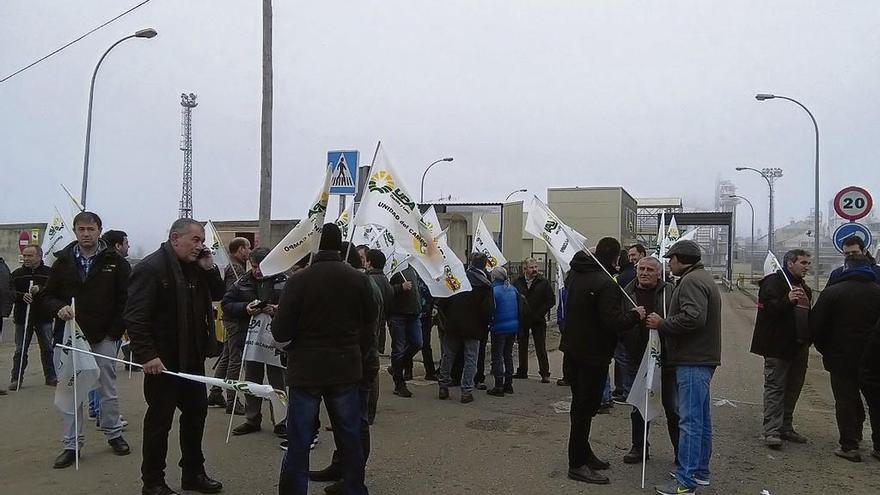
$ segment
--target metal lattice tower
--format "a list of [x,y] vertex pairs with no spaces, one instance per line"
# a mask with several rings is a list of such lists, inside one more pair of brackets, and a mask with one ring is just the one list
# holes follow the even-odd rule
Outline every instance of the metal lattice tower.
[[181,94],[182,118],[182,124],[180,150],[184,152],[183,169],[182,194],[180,202],[179,218],[193,218],[192,193],[192,109],[197,106],[196,99],[196,95],[192,93],[186,94],[186,93]]

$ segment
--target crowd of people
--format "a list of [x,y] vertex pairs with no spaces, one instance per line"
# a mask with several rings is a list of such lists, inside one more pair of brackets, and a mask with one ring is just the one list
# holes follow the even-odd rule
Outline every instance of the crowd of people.
[[[541,383],[550,383],[546,319],[555,306],[564,359],[559,385],[571,387],[568,477],[579,482],[607,484],[610,463],[594,451],[589,441],[593,417],[627,401],[652,332],[660,336],[662,401],[676,469],[654,488],[659,495],[687,495],[711,483],[712,427],[709,386],[721,359],[721,295],[712,275],[702,266],[700,245],[688,240],[677,241],[661,257],[649,255],[639,243],[623,251],[618,240],[608,237],[574,255],[560,291],[539,271],[536,259],[524,260],[521,275],[514,277],[503,267],[489,267],[486,254],[472,253],[465,271],[472,290],[435,299],[412,266],[386,277],[383,251],[348,244],[336,223],[324,224],[317,250],[283,274],[265,276],[259,267],[270,251],[239,237],[228,243],[229,263],[222,275],[205,243],[204,225],[192,219],[175,220],[164,243],[132,268],[126,260],[129,240],[122,230],[103,233],[100,216],[84,210],[72,220],[76,240],[58,252],[49,268],[38,245],[22,250],[23,266],[5,275],[9,292],[0,301],[0,311],[13,314],[16,344],[9,389],[22,387],[29,345],[36,335],[46,386],[58,385],[53,344],[62,342],[65,321],[76,320],[94,353],[115,358],[121,351],[143,370],[147,412],[143,419],[142,478],[144,495],[176,494],[165,482],[168,439],[176,409],[180,411],[181,489],[217,494],[224,486],[206,473],[202,442],[208,407],[217,407],[244,419],[231,432],[243,436],[263,429],[263,399],[247,394],[242,404],[233,392],[161,373],[165,370],[205,376],[207,358],[217,358],[213,377],[269,384],[288,393],[288,411],[270,410],[272,433],[284,439],[279,494],[307,494],[310,481],[328,482],[326,493],[366,494],[365,471],[370,452],[370,428],[378,413],[380,357],[390,334],[390,373],[397,398],[412,398],[413,359],[422,352],[426,380],[437,381],[437,399],[448,400],[456,387],[461,404],[473,403],[477,389],[497,399],[514,393],[514,379],[529,379],[529,340],[533,341]],[[810,346],[815,344],[830,375],[841,442],[836,456],[859,462],[863,423],[870,415],[874,458],[880,456],[880,271],[858,237],[845,241],[845,260],[816,300],[804,279],[811,267],[811,254],[797,249],[785,254],[781,268],[761,279],[752,351],[764,357],[764,443],[773,449],[808,440],[793,428],[793,414],[805,377]],[[129,455],[116,387],[116,362],[97,358],[100,373],[89,408],[115,455]],[[246,359],[247,333],[256,317],[269,318],[281,366]],[[322,402],[329,417],[336,447],[329,467],[310,471],[309,458],[318,435]],[[62,449],[53,467],[70,467],[85,439],[72,411],[62,413]],[[622,461],[633,465],[650,457],[642,414],[635,406],[631,414],[631,448]],[[436,326],[441,344],[439,367],[431,351],[431,332]],[[223,342],[217,341],[216,303],[222,312]],[[514,370],[514,343],[519,348]]]

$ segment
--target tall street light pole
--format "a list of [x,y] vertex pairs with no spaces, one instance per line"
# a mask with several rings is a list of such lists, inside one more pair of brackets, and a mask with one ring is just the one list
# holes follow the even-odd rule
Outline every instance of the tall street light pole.
[[420,197],[420,203],[424,203],[424,184],[426,175],[429,170],[436,164],[442,162],[452,162],[454,158],[450,157],[439,159],[433,162],[428,166],[424,172],[421,180]]
[[92,118],[93,100],[96,76],[101,64],[112,49],[121,43],[132,38],[143,38],[148,39],[157,36],[157,31],[152,28],[147,28],[138,31],[131,35],[124,37],[113,44],[103,53],[96,65],[91,79],[88,105],[83,168],[83,173],[80,203],[85,209],[87,198],[88,174],[90,151],[90,141]]
[[736,198],[744,200],[747,203],[751,210],[751,232],[750,251],[749,260],[750,276],[750,280],[754,280],[754,252],[755,232],[754,228],[755,222],[755,211],[753,205],[750,200],[743,196],[737,195],[728,195],[729,198]]
[[505,199],[505,203],[506,202],[514,195],[518,193],[524,193],[528,191],[529,190],[525,188],[521,188],[523,189],[520,189],[513,191],[509,194],[507,196]]
[[272,179],[273,83],[272,38],[272,0],[263,0],[262,5],[262,79],[261,122],[260,147],[260,182],[258,216],[259,245],[272,248],[271,231],[271,205]]
[[782,170],[778,168],[764,168],[760,170],[749,167],[736,167],[737,171],[749,170],[759,174],[767,181],[769,189],[769,208],[768,231],[768,252],[774,249],[775,232],[774,211],[774,185],[775,179],[783,176]]
[[820,192],[819,187],[819,130],[816,120],[813,115],[807,107],[798,101],[792,98],[784,96],[771,94],[758,94],[754,97],[759,101],[763,101],[773,99],[782,99],[794,103],[803,109],[809,116],[813,124],[815,132],[815,184],[814,207],[814,243],[816,266],[814,272],[814,290],[819,290],[819,270],[821,262],[820,251],[820,229],[819,214],[820,210],[819,197]]

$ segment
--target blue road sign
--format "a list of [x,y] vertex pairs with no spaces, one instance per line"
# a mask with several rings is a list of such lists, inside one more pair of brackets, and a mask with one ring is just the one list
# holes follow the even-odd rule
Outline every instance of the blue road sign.
[[358,181],[358,171],[359,151],[328,151],[327,165],[331,170],[330,189],[329,193],[332,195],[355,195]]
[[833,242],[837,250],[842,253],[843,251],[843,241],[847,238],[854,235],[859,237],[864,241],[866,249],[869,249],[872,243],[872,235],[869,229],[860,223],[853,222],[843,224],[836,229],[833,235]]

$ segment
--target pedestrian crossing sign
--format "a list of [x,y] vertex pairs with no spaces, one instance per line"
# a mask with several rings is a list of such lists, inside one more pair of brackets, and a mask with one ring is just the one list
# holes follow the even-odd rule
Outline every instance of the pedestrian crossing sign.
[[355,195],[357,187],[359,151],[329,151],[327,155],[328,168],[331,170],[330,189],[329,193],[332,195]]

